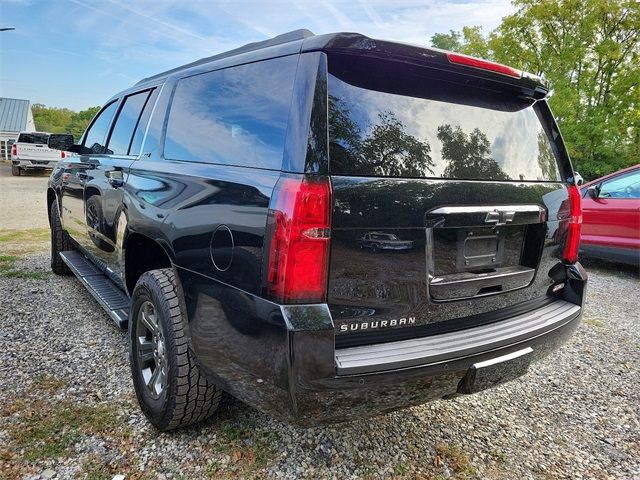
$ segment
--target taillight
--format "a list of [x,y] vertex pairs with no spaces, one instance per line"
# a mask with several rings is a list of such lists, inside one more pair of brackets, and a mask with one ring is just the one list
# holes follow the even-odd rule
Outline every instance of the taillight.
[[324,301],[326,294],[330,243],[331,187],[328,177],[291,176],[282,176],[276,185],[271,201],[269,227],[270,239],[267,278],[267,292],[270,298],[282,303],[315,303]]
[[569,185],[568,190],[569,216],[568,220],[569,222],[563,253],[563,259],[569,263],[575,263],[578,258],[581,230],[582,219],[581,198],[580,191],[576,185]]
[[462,54],[451,52],[447,53],[448,60],[452,63],[460,64],[472,67],[495,72],[515,78],[522,78],[522,71],[502,64]]
[[64,151],[60,151],[60,158],[62,159],[66,158],[66,152]]
[[14,143],[11,147],[11,155],[13,156],[17,156],[17,145],[15,144]]

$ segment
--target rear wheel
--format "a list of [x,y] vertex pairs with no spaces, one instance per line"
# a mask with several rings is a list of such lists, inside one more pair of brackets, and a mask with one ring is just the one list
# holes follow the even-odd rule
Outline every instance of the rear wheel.
[[145,415],[154,426],[161,430],[169,430],[192,424],[210,417],[217,409],[222,391],[204,377],[195,363],[185,335],[186,319],[179,302],[173,269],[165,268],[144,273],[137,282],[131,300],[132,305],[129,323],[129,354],[134,386],[139,403]]
[[12,165],[11,170],[12,175],[15,176],[20,176],[21,174],[21,168],[18,166]]
[[64,262],[58,253],[66,251],[73,249],[72,241],[67,232],[62,229],[59,213],[58,201],[54,200],[50,208],[51,247],[51,268],[54,273],[60,275],[67,275],[71,273],[70,269]]

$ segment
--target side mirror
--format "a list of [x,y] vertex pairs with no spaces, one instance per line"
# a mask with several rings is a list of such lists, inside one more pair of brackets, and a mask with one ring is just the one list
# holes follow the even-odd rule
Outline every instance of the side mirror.
[[71,151],[74,144],[74,138],[72,134],[50,134],[48,141],[48,147],[52,149],[66,151]]
[[599,197],[600,191],[600,186],[598,185],[592,185],[588,187],[587,192],[589,196],[593,199],[597,199]]
[[579,186],[583,184],[584,182],[583,178],[576,170],[574,173],[574,180],[576,185]]

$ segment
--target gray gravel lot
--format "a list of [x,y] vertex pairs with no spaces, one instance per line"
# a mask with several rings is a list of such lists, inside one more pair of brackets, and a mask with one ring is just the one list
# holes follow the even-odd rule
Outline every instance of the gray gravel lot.
[[595,264],[590,267],[591,281],[584,321],[571,342],[544,363],[535,365],[524,379],[474,396],[432,403],[369,420],[328,427],[303,429],[285,425],[228,397],[220,414],[203,424],[176,433],[158,434],[145,420],[137,406],[128,370],[126,338],[74,278],[61,278],[48,273],[48,254],[38,253],[25,255],[14,267],[34,278],[13,278],[0,274],[0,373],[0,478],[110,478],[117,473],[132,478],[227,478],[232,477],[309,478],[450,478],[469,479],[640,478],[640,319],[638,315],[638,274],[609,265]]

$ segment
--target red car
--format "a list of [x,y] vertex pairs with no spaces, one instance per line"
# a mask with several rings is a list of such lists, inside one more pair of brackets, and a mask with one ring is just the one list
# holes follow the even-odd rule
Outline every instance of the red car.
[[583,219],[580,252],[586,256],[635,265],[640,265],[640,164],[639,164],[592,181],[581,186]]

